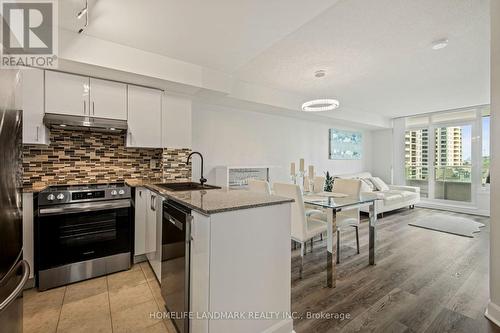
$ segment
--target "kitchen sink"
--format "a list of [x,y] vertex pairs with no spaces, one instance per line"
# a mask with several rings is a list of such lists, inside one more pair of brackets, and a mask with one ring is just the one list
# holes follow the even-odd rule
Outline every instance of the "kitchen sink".
[[192,182],[183,182],[179,183],[162,183],[156,184],[154,185],[170,191],[190,191],[203,190],[220,189],[221,187],[211,185],[203,184]]

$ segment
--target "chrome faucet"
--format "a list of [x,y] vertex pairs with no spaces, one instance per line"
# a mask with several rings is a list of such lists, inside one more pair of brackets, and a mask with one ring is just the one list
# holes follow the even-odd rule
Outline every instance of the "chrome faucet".
[[201,159],[201,173],[200,184],[203,185],[207,182],[207,178],[206,180],[203,175],[204,161],[202,154],[198,152],[193,152],[191,153],[190,153],[187,159],[187,164],[189,164],[191,157],[196,154],[197,156],[198,154]]

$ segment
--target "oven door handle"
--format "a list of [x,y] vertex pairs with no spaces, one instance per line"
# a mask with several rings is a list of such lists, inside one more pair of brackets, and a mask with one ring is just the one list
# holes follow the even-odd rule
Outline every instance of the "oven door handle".
[[127,208],[131,206],[130,200],[126,199],[122,199],[124,200],[119,200],[108,202],[81,203],[61,205],[54,207],[41,208],[38,215],[43,216],[59,214],[68,214],[86,212],[124,208]]

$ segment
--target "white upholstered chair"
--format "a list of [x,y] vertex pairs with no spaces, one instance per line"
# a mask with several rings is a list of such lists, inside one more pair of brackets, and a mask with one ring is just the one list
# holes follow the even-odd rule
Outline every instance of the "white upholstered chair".
[[315,178],[314,176],[313,188],[313,192],[318,193],[323,192],[324,190],[325,181],[325,177],[320,176],[316,176]]
[[327,231],[327,225],[325,221],[318,219],[306,216],[304,202],[301,189],[298,185],[282,183],[274,183],[274,194],[280,196],[295,199],[292,204],[291,223],[291,239],[301,245],[301,256],[300,277],[302,277],[303,263],[303,258],[306,252],[306,242]]
[[[336,214],[337,236],[337,263],[340,263],[340,253],[341,231],[353,227],[355,228],[356,234],[357,253],[360,254],[359,235],[360,213],[360,208],[353,208],[340,211]],[[334,183],[333,192],[346,194],[358,198],[360,197],[361,189],[361,181],[356,179],[343,179],[337,178]],[[326,213],[313,213],[310,217],[317,220],[327,221]]]
[[324,191],[325,177],[319,176],[314,177],[312,186],[314,187],[311,189],[309,178],[310,177],[305,176],[304,179],[304,191],[306,192],[310,192],[319,193]]
[[270,195],[271,194],[271,190],[270,185],[267,181],[258,180],[254,179],[249,179],[248,182],[248,187],[249,191],[262,193]]

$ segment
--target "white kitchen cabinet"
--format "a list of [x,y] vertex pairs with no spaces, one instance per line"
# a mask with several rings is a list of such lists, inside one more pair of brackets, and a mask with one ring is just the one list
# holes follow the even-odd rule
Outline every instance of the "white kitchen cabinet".
[[154,192],[148,190],[147,199],[146,229],[145,240],[145,253],[152,253],[156,251],[156,202],[158,195]]
[[44,109],[44,70],[33,68],[27,68],[20,70],[19,83],[16,89],[16,94],[15,98],[16,108],[23,111],[23,144],[49,144],[49,130],[43,125]]
[[158,195],[157,193],[150,191],[150,201],[151,205],[149,208],[149,214],[147,220],[147,228],[146,255],[149,263],[158,280],[161,281],[162,248],[162,209],[164,198]]
[[191,99],[185,97],[166,94],[163,95],[162,114],[162,146],[165,148],[192,148],[192,103]]
[[[290,313],[290,308],[291,286],[290,287],[291,271],[290,234],[291,225],[291,203],[230,211],[212,214],[208,216],[192,211],[190,254],[190,313],[221,313],[235,310],[247,313],[254,311],[267,311],[279,313]],[[293,332],[293,318],[281,317],[283,318],[246,320],[241,319],[221,320],[206,318],[197,318],[190,321],[190,332],[197,333],[220,332]],[[258,250],[252,245],[257,238],[259,242]],[[167,289],[171,282],[166,279]]]
[[163,198],[154,192],[142,187],[136,188],[135,201],[135,238],[134,256],[145,255],[159,281],[161,277],[161,234],[162,212]]
[[90,116],[89,93],[89,77],[51,71],[45,71],[45,112],[54,114],[71,115],[83,116],[86,115]]
[[33,205],[33,193],[23,193],[23,259],[27,261],[30,267],[30,278],[34,278],[34,228]]
[[90,78],[90,113],[92,117],[122,120],[127,120],[127,85],[122,83],[100,79]]
[[161,122],[162,114],[161,116],[162,93],[160,90],[153,89],[130,85],[128,85],[128,125],[126,147],[162,148]]
[[142,255],[146,253],[146,228],[148,209],[148,197],[150,191],[142,187],[137,187],[135,195],[135,237],[134,256]]

